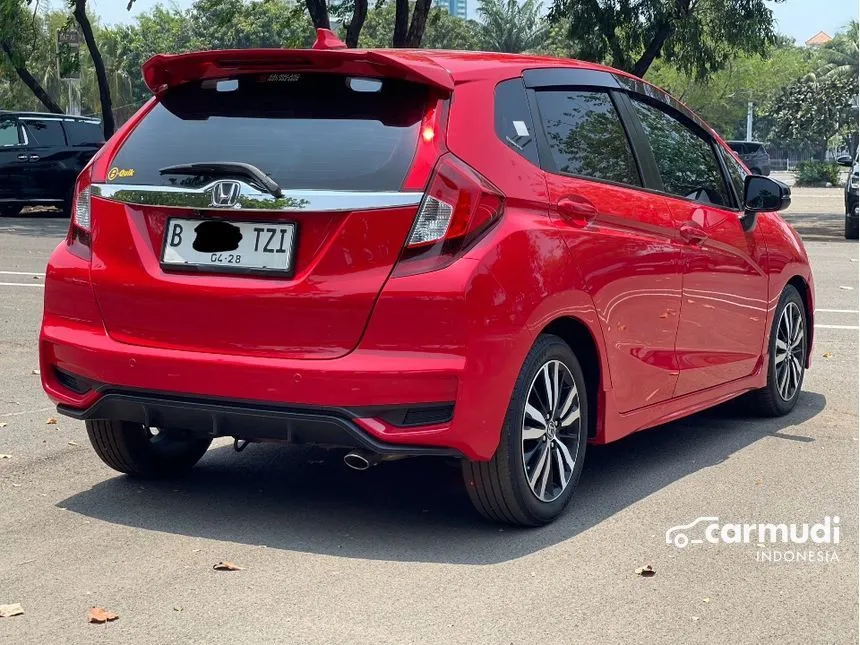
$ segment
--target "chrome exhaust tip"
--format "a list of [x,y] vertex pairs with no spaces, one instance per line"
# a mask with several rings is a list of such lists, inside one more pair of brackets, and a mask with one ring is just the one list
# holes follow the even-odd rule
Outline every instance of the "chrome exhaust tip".
[[361,471],[365,471],[378,462],[373,457],[369,457],[364,453],[357,451],[351,451],[344,456],[343,460],[346,466],[354,470]]

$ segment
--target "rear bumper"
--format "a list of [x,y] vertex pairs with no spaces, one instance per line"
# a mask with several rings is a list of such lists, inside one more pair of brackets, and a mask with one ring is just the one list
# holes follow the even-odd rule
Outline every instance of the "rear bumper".
[[[429,446],[411,446],[378,440],[365,428],[362,411],[342,408],[301,409],[269,404],[228,402],[202,398],[191,398],[149,393],[105,391],[89,408],[79,409],[60,404],[57,409],[60,413],[79,420],[106,419],[128,421],[160,428],[175,428],[187,430],[196,435],[213,437],[226,436],[249,440],[320,444],[360,449],[382,456],[463,456],[454,449]],[[438,408],[444,417],[446,408]]]
[[[416,410],[455,405],[464,359],[459,356],[356,351],[340,359],[314,361],[237,356],[140,347],[116,342],[100,329],[64,318],[58,319],[46,314],[40,339],[41,376],[43,388],[62,414],[79,419],[115,419],[175,427],[206,435],[304,442],[358,447],[382,454],[473,454],[466,438],[454,430],[452,417],[425,425],[409,425],[393,421],[392,409]],[[70,387],[63,373],[74,376],[84,387]]]

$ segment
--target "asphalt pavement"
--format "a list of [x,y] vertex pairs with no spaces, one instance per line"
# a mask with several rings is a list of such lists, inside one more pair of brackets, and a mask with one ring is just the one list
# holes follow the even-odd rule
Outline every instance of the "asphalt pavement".
[[[350,643],[857,643],[858,626],[858,244],[842,239],[842,197],[839,189],[795,189],[787,218],[804,235],[816,277],[817,301],[814,361],[795,412],[781,419],[752,419],[737,402],[600,447],[589,447],[580,487],[568,512],[554,524],[537,530],[502,528],[479,520],[461,488],[458,470],[439,460],[413,460],[384,464],[364,473],[346,470],[338,456],[319,450],[253,444],[237,455],[228,441],[218,441],[188,478],[166,483],[141,482],[116,474],[101,463],[88,444],[83,424],[57,415],[39,386],[37,344],[46,257],[66,232],[67,220],[42,216],[0,220],[0,606],[19,602],[24,614],[0,619],[0,644],[110,643],[163,644]],[[807,544],[731,543],[734,523],[821,523],[830,517],[830,543]],[[666,530],[702,517],[717,518],[726,540],[678,547],[666,543]],[[119,619],[104,625],[88,624],[87,613],[93,605],[118,614]],[[215,571],[213,565],[226,559],[243,570]],[[635,571],[649,563],[656,573],[646,578]],[[702,524],[687,531],[692,538],[706,535]]]

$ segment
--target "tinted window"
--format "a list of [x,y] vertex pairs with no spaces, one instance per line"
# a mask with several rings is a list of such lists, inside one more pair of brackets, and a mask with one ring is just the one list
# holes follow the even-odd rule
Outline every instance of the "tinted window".
[[511,148],[534,164],[539,165],[538,155],[533,124],[523,84],[520,79],[513,79],[497,85],[495,93],[495,125],[497,136]]
[[60,120],[49,120],[31,119],[22,119],[22,123],[27,130],[29,138],[30,145],[41,146],[66,146],[66,140]]
[[567,91],[543,91],[536,93],[541,116],[556,170],[561,173],[590,177],[627,184],[640,185],[640,180],[628,141],[619,117],[608,94],[603,92]]
[[665,191],[671,194],[705,203],[726,206],[732,205],[714,150],[708,141],[675,118],[663,111],[634,99],[633,104],[649,139],[657,165],[663,181]]
[[103,131],[100,124],[96,123],[73,121],[65,121],[63,124],[68,139],[69,145],[101,145],[104,141]]
[[745,177],[748,173],[746,171],[733,155],[726,151],[722,147],[718,147],[721,153],[728,172],[728,176],[730,181],[734,187],[739,207],[743,202]]
[[203,185],[212,178],[202,177],[162,176],[158,170],[166,166],[209,161],[234,161],[252,164],[271,176],[282,188],[346,190],[399,190],[417,147],[419,126],[424,113],[427,90],[422,86],[388,78],[374,91],[351,89],[346,77],[333,74],[268,74],[244,76],[226,81],[207,81],[185,84],[170,90],[135,129],[112,163],[119,168],[134,170],[134,176],[122,179],[123,183]]
[[7,146],[18,145],[23,142],[20,136],[19,130],[16,122],[11,120],[0,121],[0,147]]
[[739,154],[743,154],[744,152],[744,146],[742,143],[738,142],[728,142],[729,147],[733,150]]

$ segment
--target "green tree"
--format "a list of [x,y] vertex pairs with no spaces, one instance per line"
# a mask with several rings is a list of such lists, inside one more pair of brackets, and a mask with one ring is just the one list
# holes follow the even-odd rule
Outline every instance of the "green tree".
[[[31,14],[20,0],[0,0],[0,45],[4,70],[13,72],[47,110],[58,113],[64,112],[56,99],[47,91],[32,70],[39,69],[41,62],[38,49],[44,46],[44,21],[35,8]],[[14,85],[11,79],[6,79],[6,85],[11,89]]]
[[777,93],[764,110],[773,124],[769,139],[797,144],[805,144],[812,148],[818,158],[823,159],[830,139],[837,136],[856,141],[857,127],[857,86],[855,80],[845,75],[817,78],[813,73],[792,83]]
[[798,47],[787,39],[783,39],[762,55],[754,54],[743,54],[729,60],[722,69],[714,73],[706,80],[699,80],[663,60],[656,61],[646,76],[647,80],[665,89],[700,115],[727,139],[745,138],[747,103],[753,101],[756,111],[754,138],[765,138],[767,134],[767,121],[759,118],[762,107],[770,102],[778,91],[812,71],[815,65],[812,52],[807,48]]
[[851,21],[845,30],[839,33],[819,50],[820,54],[820,62],[816,75],[821,78],[828,79],[838,76],[846,77],[858,81],[858,65],[860,65],[860,55],[858,51],[858,21]]
[[[479,48],[479,25],[475,21],[462,19],[451,15],[447,10],[437,7],[432,7],[428,14],[422,45],[424,48],[433,49],[475,50]],[[361,34],[360,46],[366,48],[392,47],[396,9],[394,1],[383,1],[370,11]]]
[[68,0],[68,5],[76,22],[79,26],[94,66],[99,93],[99,99],[102,116],[102,126],[106,140],[114,133],[115,124],[112,106],[112,100],[106,67],[97,43],[92,25],[86,12],[86,0]]
[[548,39],[549,27],[541,15],[541,4],[533,0],[526,0],[521,4],[516,0],[479,0],[478,13],[482,21],[481,36],[482,48],[486,50],[513,53],[518,53],[538,48]]
[[685,73],[703,80],[739,53],[762,53],[776,41],[772,12],[763,0],[554,0],[549,16],[553,22],[566,22],[569,26],[569,36],[580,56],[589,60],[608,63],[615,67],[643,77],[656,59],[663,58]]

